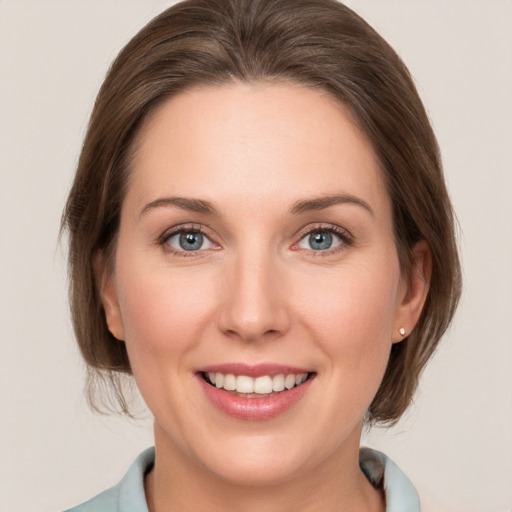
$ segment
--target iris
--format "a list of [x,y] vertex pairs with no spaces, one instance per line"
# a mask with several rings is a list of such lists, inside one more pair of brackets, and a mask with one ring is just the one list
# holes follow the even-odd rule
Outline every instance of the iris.
[[182,232],[179,237],[179,244],[182,249],[186,251],[193,251],[197,250],[201,248],[203,244],[203,235],[198,232]]
[[314,250],[323,250],[328,249],[331,247],[333,239],[332,234],[326,231],[319,232],[314,232],[310,234],[309,239],[310,247]]

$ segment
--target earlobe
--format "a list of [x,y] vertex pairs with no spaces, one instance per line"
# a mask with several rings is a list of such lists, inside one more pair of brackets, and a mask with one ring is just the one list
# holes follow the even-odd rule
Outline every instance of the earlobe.
[[124,331],[115,282],[114,276],[114,272],[102,250],[94,256],[93,266],[97,289],[99,293],[105,314],[105,319],[109,330],[116,339],[124,341]]
[[394,325],[394,330],[392,338],[393,343],[401,341],[411,333],[419,319],[429,291],[432,267],[431,254],[430,249],[426,241],[422,240],[413,247],[413,261],[412,266],[407,276],[404,276],[404,280],[400,294]]

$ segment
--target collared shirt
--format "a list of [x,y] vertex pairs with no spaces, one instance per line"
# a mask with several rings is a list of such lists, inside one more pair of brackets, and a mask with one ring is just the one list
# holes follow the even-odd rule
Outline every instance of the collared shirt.
[[[65,512],[148,512],[147,502],[145,498],[144,483],[145,474],[153,467],[155,455],[154,448],[149,448],[139,455],[123,478],[119,483],[88,501],[70,509]],[[360,448],[360,468],[374,487],[383,487],[386,500],[386,512],[420,512],[419,498],[413,485],[396,464],[381,452],[368,448]]]

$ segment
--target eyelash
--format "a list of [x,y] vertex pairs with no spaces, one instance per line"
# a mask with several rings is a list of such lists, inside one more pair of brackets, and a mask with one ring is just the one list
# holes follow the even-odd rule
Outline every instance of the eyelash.
[[[167,242],[174,236],[181,233],[199,233],[209,240],[211,241],[210,238],[201,225],[195,224],[176,226],[169,231],[164,232],[158,239],[158,245],[162,247],[167,252],[175,256],[182,257],[200,257],[204,255],[205,250],[193,251],[177,250],[170,246]],[[212,249],[205,249],[210,250]]]
[[344,229],[334,225],[328,224],[321,224],[316,226],[307,228],[299,234],[299,241],[293,244],[292,249],[296,248],[304,238],[318,232],[325,232],[333,234],[340,239],[340,244],[332,248],[324,250],[305,249],[314,257],[327,257],[341,252],[354,245],[354,238],[351,233]]
[[[324,257],[332,255],[344,250],[354,245],[354,239],[351,233],[346,230],[334,225],[317,225],[306,229],[300,233],[298,242],[293,243],[292,250],[301,250],[298,246],[305,237],[317,232],[325,232],[333,234],[340,239],[340,243],[336,247],[323,250],[305,249],[314,257]],[[167,252],[179,257],[199,257],[204,256],[204,252],[218,249],[206,249],[194,251],[177,250],[171,247],[168,243],[171,238],[181,233],[199,233],[208,239],[211,243],[216,245],[201,225],[194,224],[173,227],[171,231],[166,231],[158,238],[157,243]]]

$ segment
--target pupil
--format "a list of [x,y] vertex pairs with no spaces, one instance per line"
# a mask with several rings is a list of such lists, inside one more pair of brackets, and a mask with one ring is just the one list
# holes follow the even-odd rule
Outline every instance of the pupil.
[[332,235],[328,232],[318,232],[310,234],[310,246],[315,250],[322,250],[330,248],[332,244]]
[[181,248],[187,251],[191,251],[196,250],[201,248],[203,240],[202,234],[197,232],[187,232],[181,234],[179,240]]

